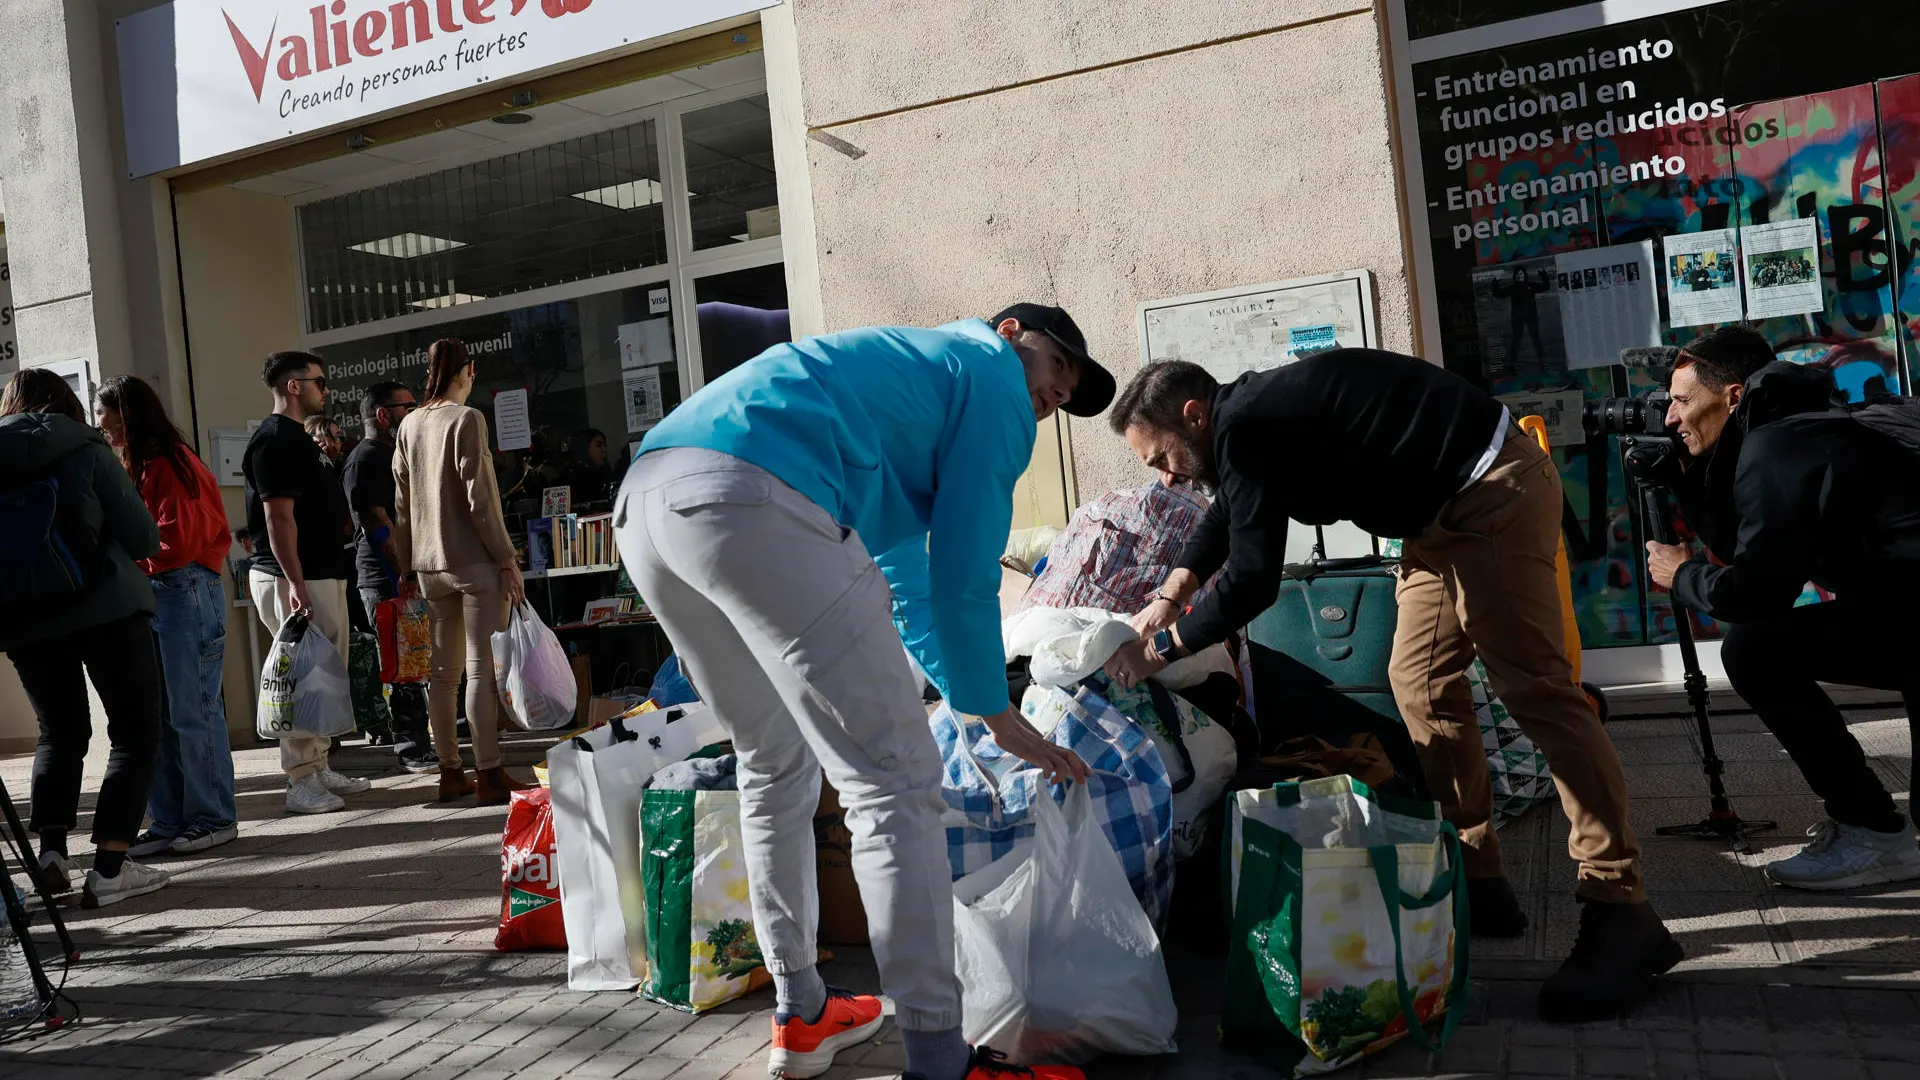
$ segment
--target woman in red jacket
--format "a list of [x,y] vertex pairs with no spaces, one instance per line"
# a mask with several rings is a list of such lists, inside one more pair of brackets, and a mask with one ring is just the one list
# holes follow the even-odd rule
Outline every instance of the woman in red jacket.
[[140,378],[125,375],[109,380],[96,395],[101,429],[131,475],[160,531],[160,553],[139,563],[151,582],[157,606],[153,623],[165,684],[166,717],[148,807],[149,826],[133,843],[131,854],[193,853],[227,843],[237,836],[234,772],[223,701],[223,680],[226,608],[221,576],[231,540],[220,490],[212,475],[169,419],[155,390]]

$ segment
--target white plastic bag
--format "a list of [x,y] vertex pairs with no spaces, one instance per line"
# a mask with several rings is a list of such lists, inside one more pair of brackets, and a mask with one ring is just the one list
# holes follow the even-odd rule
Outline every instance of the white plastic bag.
[[970,1045],[991,1047],[1020,1062],[1082,1063],[1101,1053],[1152,1055],[1174,1052],[1173,1036],[1178,1018],[1157,935],[1131,889],[1121,862],[1094,817],[1088,786],[1076,783],[1069,789],[1064,810],[1046,796],[1033,801],[1034,837],[991,865],[954,883],[956,968],[963,987],[963,1031]]
[[[1093,608],[1032,607],[1017,612],[1003,620],[1003,646],[1007,657],[1030,657],[1029,673],[1035,685],[1068,688],[1101,669],[1119,647],[1137,639],[1125,615]],[[1194,655],[1171,662],[1152,680],[1171,689],[1200,685],[1215,672],[1237,673],[1225,645],[1216,644]]]
[[554,746],[548,757],[562,913],[568,940],[568,988],[575,991],[633,989],[646,974],[646,911],[641,869],[639,814],[643,784],[655,771],[725,737],[711,711],[701,704],[623,717]]
[[513,613],[506,629],[490,635],[497,687],[505,715],[519,728],[530,731],[563,729],[571,724],[576,707],[578,689],[567,654],[555,635],[548,629],[529,605],[523,602]]
[[345,735],[356,730],[348,670],[336,646],[303,613],[295,612],[283,621],[263,664],[256,714],[256,733],[261,739],[276,740],[295,734],[329,737]]

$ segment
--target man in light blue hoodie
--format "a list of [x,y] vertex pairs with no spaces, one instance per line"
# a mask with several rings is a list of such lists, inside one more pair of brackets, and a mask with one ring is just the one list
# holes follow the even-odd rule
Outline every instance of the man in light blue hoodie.
[[953,967],[950,873],[942,824],[941,765],[901,640],[956,711],[981,716],[1001,747],[1059,779],[1085,779],[1085,763],[1041,737],[1008,704],[998,605],[999,565],[1012,520],[1012,490],[1032,455],[1037,424],[1058,409],[1093,417],[1113,399],[1114,379],[1088,357],[1082,332],[1059,308],[1020,303],[990,321],[970,319],[931,329],[873,327],[777,345],[702,389],[650,432],[622,486],[615,513],[618,546],[636,587],[665,630],[696,689],[732,737],[738,757],[743,837],[757,938],[778,991],[770,1072],[801,1080],[825,1073],[836,1052],[871,1037],[882,1024],[879,1000],[828,990],[815,970],[818,909],[812,830],[822,768],[840,796],[853,837],[853,868],[869,918],[874,953],[906,1041],[908,1074],[928,1080],[960,1080],[1001,1070],[990,1055],[971,1055],[961,1035],[961,992]]

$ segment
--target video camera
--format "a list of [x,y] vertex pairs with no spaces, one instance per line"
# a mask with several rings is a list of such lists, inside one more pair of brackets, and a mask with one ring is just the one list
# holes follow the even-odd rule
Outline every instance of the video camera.
[[1671,347],[1651,347],[1622,350],[1621,363],[1624,367],[1644,369],[1660,384],[1660,388],[1639,396],[1608,397],[1585,403],[1582,416],[1583,427],[1590,437],[1606,434],[1623,435],[1622,450],[1628,470],[1643,481],[1654,477],[1676,450],[1675,433],[1667,427],[1666,416],[1672,400],[1668,387],[1682,351]]

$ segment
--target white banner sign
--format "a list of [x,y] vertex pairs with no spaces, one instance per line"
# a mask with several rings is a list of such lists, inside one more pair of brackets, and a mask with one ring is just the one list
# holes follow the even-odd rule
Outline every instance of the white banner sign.
[[0,372],[8,372],[14,369],[18,356],[10,278],[10,268],[4,244],[0,244]]
[[119,21],[117,31],[130,174],[143,176],[397,110],[500,79],[514,78],[778,4],[779,0],[177,0]]

